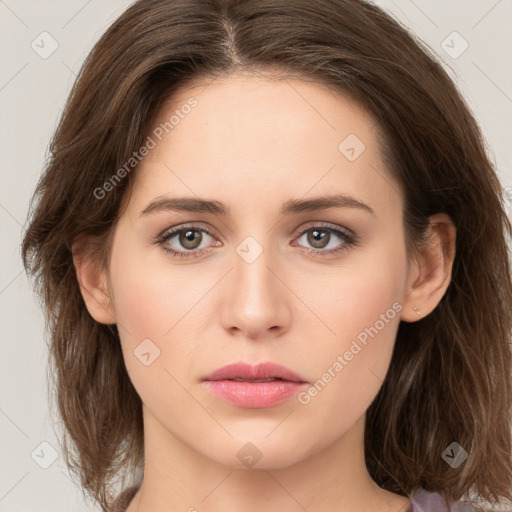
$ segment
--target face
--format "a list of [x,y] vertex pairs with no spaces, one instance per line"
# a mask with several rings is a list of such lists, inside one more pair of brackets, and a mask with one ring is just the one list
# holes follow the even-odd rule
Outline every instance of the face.
[[[151,421],[164,435],[213,460],[232,467],[244,467],[239,449],[260,451],[259,468],[284,468],[320,451],[342,439],[362,418],[381,386],[389,366],[407,282],[407,263],[402,218],[403,201],[398,187],[383,164],[374,120],[352,100],[313,84],[295,80],[279,81],[246,75],[232,75],[209,83],[186,88],[174,95],[160,112],[147,141],[147,154],[137,168],[133,191],[116,228],[111,255],[109,282],[126,365],[132,381],[143,402],[146,421]],[[213,385],[202,379],[221,367],[238,361],[247,363],[274,362],[299,375],[303,383],[256,383]],[[179,208],[167,201],[185,197],[194,212]],[[212,201],[217,208],[197,208],[201,201]],[[330,206],[315,204],[318,198],[330,198]],[[237,391],[251,396],[236,401]],[[216,392],[223,389],[232,399]],[[267,397],[253,398],[259,392]]]

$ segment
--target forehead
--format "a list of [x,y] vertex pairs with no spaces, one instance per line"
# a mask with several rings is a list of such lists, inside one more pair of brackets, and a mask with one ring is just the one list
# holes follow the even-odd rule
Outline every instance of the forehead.
[[214,198],[227,203],[238,201],[240,206],[268,206],[277,209],[271,202],[312,194],[321,195],[334,191],[352,194],[374,204],[376,211],[400,202],[398,187],[384,167],[379,144],[379,130],[373,118],[356,102],[348,96],[328,89],[320,84],[287,78],[278,80],[256,75],[237,74],[203,81],[182,88],[169,98],[156,116],[149,133],[155,145],[137,168],[134,201],[140,212],[144,201],[163,194]]
[[[209,145],[214,142],[219,151],[223,149],[231,156],[233,150],[242,149],[246,155],[252,146],[256,154],[261,147],[270,150],[278,146],[295,145],[298,150],[305,139],[310,140],[322,150],[328,148],[336,150],[339,140],[349,128],[363,140],[376,135],[370,134],[376,126],[370,115],[354,100],[347,94],[334,91],[319,83],[303,81],[297,78],[284,78],[242,73],[202,81],[180,89],[167,100],[156,119],[154,126],[164,128],[165,136],[170,131],[175,142],[180,144],[183,149],[201,146],[211,150]],[[187,107],[192,98],[197,105],[192,108]],[[192,132],[194,141],[187,138]],[[306,149],[310,152],[312,144]],[[324,143],[319,146],[320,138]],[[259,152],[259,158],[265,157]],[[246,144],[252,140],[253,144]]]

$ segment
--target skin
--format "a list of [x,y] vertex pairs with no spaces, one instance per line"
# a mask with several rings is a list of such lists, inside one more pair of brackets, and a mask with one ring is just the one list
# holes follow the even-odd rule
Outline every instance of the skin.
[[[105,270],[87,255],[75,253],[76,272],[89,313],[99,322],[118,325],[126,365],[131,379],[142,400],[145,435],[144,484],[130,504],[127,512],[272,510],[341,512],[406,511],[410,498],[384,491],[371,478],[365,466],[363,437],[366,410],[378,392],[388,369],[400,320],[412,323],[434,310],[449,285],[455,248],[455,230],[446,214],[433,215],[429,245],[408,262],[402,221],[403,199],[380,154],[375,123],[361,107],[343,95],[297,79],[271,80],[262,75],[236,74],[189,86],[170,97],[155,122],[156,127],[193,96],[199,102],[145,158],[137,169],[133,190],[115,230],[109,268]],[[396,302],[402,308],[323,389],[305,405],[293,397],[276,406],[263,409],[242,409],[220,399],[203,386],[202,377],[227,363],[273,361],[292,369],[314,384],[367,326],[371,326]],[[203,232],[200,253],[184,259],[172,258],[154,239],[165,230],[187,224],[210,229],[213,237]],[[230,207],[230,215],[168,211],[139,215],[153,199],[166,195],[218,200]],[[350,194],[371,207],[375,214],[350,206],[282,215],[278,210],[289,198],[304,199],[335,193]],[[325,253],[346,243],[332,232],[327,248],[313,245],[307,231],[321,222],[356,233],[360,243],[334,255]],[[349,134],[356,134],[367,148],[352,162],[337,147]],[[147,367],[133,353],[147,337],[160,349],[160,355]],[[255,239],[263,252],[250,264],[235,251],[248,235]],[[251,469],[244,465],[236,453],[250,441],[263,456]],[[166,246],[186,252],[177,235]]]

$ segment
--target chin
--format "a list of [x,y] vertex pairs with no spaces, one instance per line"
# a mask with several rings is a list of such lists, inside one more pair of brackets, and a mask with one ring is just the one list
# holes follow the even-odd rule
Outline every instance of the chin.
[[287,443],[277,436],[273,439],[265,439],[267,432],[263,435],[250,437],[250,435],[245,436],[241,439],[231,440],[223,453],[218,457],[213,457],[221,464],[234,469],[245,469],[254,471],[259,470],[271,470],[284,469],[299,462],[308,456],[308,453],[298,450],[297,447],[300,443],[289,437]]

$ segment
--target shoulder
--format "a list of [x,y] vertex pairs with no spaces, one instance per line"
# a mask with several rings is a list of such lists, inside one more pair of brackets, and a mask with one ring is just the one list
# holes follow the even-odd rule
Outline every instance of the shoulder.
[[418,488],[411,494],[411,507],[408,512],[482,512],[484,509],[472,505],[464,501],[459,501],[447,503],[440,493],[428,491],[422,488]]
[[128,506],[140,487],[140,483],[139,485],[134,485],[127,488],[122,491],[117,497],[112,505],[112,506],[108,512],[125,512]]

